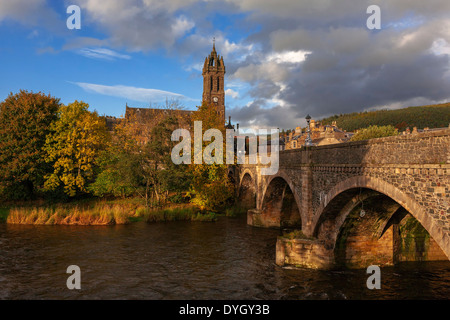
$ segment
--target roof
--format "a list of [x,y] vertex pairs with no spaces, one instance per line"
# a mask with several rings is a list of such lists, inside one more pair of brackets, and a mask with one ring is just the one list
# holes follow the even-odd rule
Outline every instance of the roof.
[[189,110],[171,109],[148,108],[135,108],[126,106],[126,110],[125,117],[126,117],[133,113],[145,117],[154,117],[158,115],[165,114],[173,113],[183,115],[191,115],[194,111]]

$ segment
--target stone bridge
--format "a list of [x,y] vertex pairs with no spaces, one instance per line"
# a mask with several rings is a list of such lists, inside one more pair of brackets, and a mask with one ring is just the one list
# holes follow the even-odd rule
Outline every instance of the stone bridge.
[[339,266],[362,268],[371,264],[388,265],[403,261],[448,260],[450,253],[450,129],[420,133],[293,150],[281,151],[279,155],[279,169],[277,174],[269,176],[260,175],[263,165],[240,164],[236,169],[235,176],[241,205],[248,209],[247,222],[252,226],[280,228],[285,231],[277,240],[277,264],[327,269]]

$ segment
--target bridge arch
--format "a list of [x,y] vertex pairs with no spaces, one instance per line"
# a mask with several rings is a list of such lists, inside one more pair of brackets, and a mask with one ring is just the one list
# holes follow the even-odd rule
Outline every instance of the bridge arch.
[[239,177],[239,187],[241,184],[243,179],[246,175],[250,176],[250,177],[255,184],[256,184],[256,178],[255,174],[251,169],[247,168],[240,172]]
[[265,218],[266,221],[272,221],[272,226],[283,227],[300,228],[303,224],[303,218],[300,209],[300,201],[298,193],[297,193],[294,185],[289,177],[284,172],[279,172],[277,175],[271,176],[266,181],[261,200],[261,213]]
[[[388,182],[376,178],[365,176],[357,176],[346,179],[334,186],[323,198],[321,203],[315,213],[313,224],[314,228],[313,235],[326,243],[329,249],[334,246],[337,246],[337,242],[341,236],[344,225],[351,213],[360,203],[366,199],[373,198],[384,202],[386,206],[385,208],[390,207],[390,211],[386,210],[385,219],[380,228],[385,231],[388,222],[392,218],[400,215],[404,216],[408,213],[415,218],[434,240],[446,256],[450,258],[450,243],[449,238],[445,231],[437,225],[436,221],[432,220],[430,216],[426,214],[425,209],[414,199]],[[394,207],[397,203],[397,209]]]
[[250,170],[245,170],[242,174],[240,180],[238,191],[238,199],[239,203],[243,208],[247,209],[251,209],[256,208],[257,204],[257,187],[256,182],[253,175]]

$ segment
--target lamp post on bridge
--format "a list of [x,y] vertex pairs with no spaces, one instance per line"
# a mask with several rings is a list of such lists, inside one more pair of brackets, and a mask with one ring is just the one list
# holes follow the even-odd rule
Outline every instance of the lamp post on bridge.
[[308,146],[313,146],[313,143],[311,138],[310,123],[311,118],[309,114],[305,118],[307,122],[307,136],[305,140],[305,146],[310,147]]

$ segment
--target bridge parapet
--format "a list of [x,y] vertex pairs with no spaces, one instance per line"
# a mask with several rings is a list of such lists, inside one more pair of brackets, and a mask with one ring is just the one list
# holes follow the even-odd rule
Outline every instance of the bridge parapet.
[[337,165],[344,164],[357,164],[363,166],[386,164],[450,164],[450,129],[443,129],[445,130],[434,131],[417,134],[413,134],[379,138],[361,141],[348,142],[336,144],[281,151],[279,163],[281,167],[327,164]]

